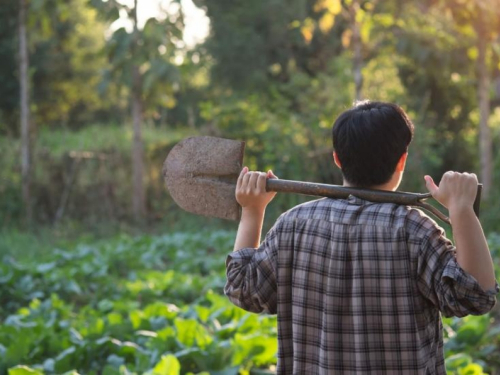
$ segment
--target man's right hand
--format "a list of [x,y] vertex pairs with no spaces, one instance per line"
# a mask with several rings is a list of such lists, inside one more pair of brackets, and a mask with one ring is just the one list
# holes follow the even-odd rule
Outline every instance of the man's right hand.
[[434,198],[450,211],[461,210],[467,208],[472,208],[476,197],[477,191],[478,180],[475,174],[452,172],[454,171],[448,171],[443,176],[438,187],[430,176],[425,176],[425,179],[427,188]]
[[241,172],[238,179],[235,194],[236,200],[244,210],[254,210],[258,212],[263,212],[272,199],[276,196],[276,192],[266,192],[266,182],[268,178],[273,179],[278,179],[270,169],[267,173],[259,172],[250,172],[247,167],[244,167]]

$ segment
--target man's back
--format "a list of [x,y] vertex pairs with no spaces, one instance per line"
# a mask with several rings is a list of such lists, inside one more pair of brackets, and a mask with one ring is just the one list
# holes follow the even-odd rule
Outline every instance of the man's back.
[[277,313],[279,341],[278,374],[445,374],[443,352],[442,328],[439,311],[446,315],[482,314],[490,310],[495,302],[494,291],[484,292],[474,278],[464,272],[456,262],[454,248],[434,222],[418,210],[391,204],[375,204],[351,196],[348,200],[321,199],[298,206],[282,215],[259,248],[244,248],[228,256],[226,293],[234,303],[249,311]]

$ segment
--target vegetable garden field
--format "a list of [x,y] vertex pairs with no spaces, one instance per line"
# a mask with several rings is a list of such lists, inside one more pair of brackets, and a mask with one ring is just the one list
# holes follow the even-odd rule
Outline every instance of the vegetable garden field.
[[[272,374],[276,363],[277,341],[276,317],[247,313],[231,304],[223,294],[225,257],[232,247],[234,232],[216,231],[196,234],[180,233],[159,236],[121,237],[68,249],[55,249],[42,263],[29,260],[16,261],[13,257],[6,257],[0,265],[0,351],[0,374],[18,375],[33,374],[200,374],[209,375]],[[445,319],[445,344],[449,374],[469,374],[498,373],[500,366],[500,326],[489,316]],[[500,253],[500,236],[490,236],[490,244],[497,261]]]
[[[183,213],[165,187],[163,163],[175,144],[190,136],[212,136],[246,142],[244,165],[257,172],[272,169],[280,179],[340,185],[348,181],[333,162],[332,126],[340,114],[360,100],[392,102],[404,109],[415,128],[400,191],[424,193],[426,174],[437,182],[446,171],[476,173],[482,185],[481,220],[494,260],[496,278],[500,278],[500,0],[253,0],[0,0],[0,375],[77,374],[102,375],[257,375],[274,374],[277,362],[277,316],[250,314],[232,305],[224,295],[226,255],[233,249],[236,224]],[[500,374],[500,302],[487,316],[445,319],[443,330],[447,370],[450,375]],[[266,212],[265,228],[287,210],[311,198],[296,194],[279,194]],[[384,149],[386,140],[374,140],[374,147]]]

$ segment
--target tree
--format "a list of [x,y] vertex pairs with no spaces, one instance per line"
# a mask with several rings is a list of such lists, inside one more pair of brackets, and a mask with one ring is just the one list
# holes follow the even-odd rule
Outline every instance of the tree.
[[492,42],[500,36],[500,32],[498,30],[500,26],[500,1],[495,1],[488,4],[479,0],[477,3],[477,16],[474,25],[477,35],[477,47],[478,51],[477,62],[477,81],[478,101],[480,114],[479,133],[479,140],[481,160],[481,178],[484,185],[484,193],[486,199],[492,190],[493,178],[492,143],[488,121],[490,114],[490,92],[491,82],[488,64],[488,56],[492,52]]
[[106,25],[97,18],[97,11],[88,5],[86,0],[37,0],[31,2],[34,15],[30,20],[31,50],[33,59],[33,99],[36,104],[36,121],[40,126],[61,127],[76,129],[89,122],[95,120],[99,112],[109,111],[111,99],[99,97],[98,87],[101,73],[106,67],[106,60],[102,52],[105,45],[104,40]]
[[146,211],[146,199],[144,189],[144,155],[141,127],[143,118],[150,116],[159,108],[171,108],[176,104],[174,95],[177,89],[179,80],[179,72],[174,62],[182,43],[183,20],[180,5],[176,12],[165,11],[160,19],[151,18],[146,21],[142,29],[138,23],[137,14],[138,0],[134,0],[134,4],[132,8],[115,0],[104,1],[94,0],[93,4],[104,18],[110,22],[116,20],[119,16],[120,11],[125,11],[132,23],[132,30],[128,31],[123,27],[115,30],[111,37],[107,42],[106,50],[110,66],[104,77],[103,84],[105,89],[112,81],[125,88],[130,92],[131,115],[133,124],[132,170],[132,182],[133,186],[132,201],[132,210],[135,219],[139,221],[144,218]]
[[28,47],[26,27],[27,15],[27,7],[26,0],[20,0],[19,5],[19,75],[20,85],[21,143],[21,165],[22,183],[23,197],[25,208],[27,222],[31,224],[32,218],[31,200],[30,189],[30,173],[31,175],[30,158],[31,154],[30,149],[30,123],[29,108],[30,104],[29,97],[29,75],[28,70],[29,66]]
[[[143,160],[144,156],[141,128],[142,118],[142,78],[139,69],[139,64],[133,61],[131,70],[132,78],[132,91],[131,96],[133,127],[133,147],[132,152],[133,174],[133,195],[132,199],[134,216],[139,219],[144,217],[146,213],[145,198],[143,181],[144,171],[144,164]],[[134,7],[132,11],[133,15],[133,39],[131,48],[132,52],[132,56],[136,56],[139,37],[137,14],[137,6],[138,0],[134,0]]]
[[[494,53],[493,44],[500,36],[500,0],[477,0],[465,2],[458,0],[448,3],[444,3],[448,8],[456,21],[462,28],[463,35],[471,40],[471,48],[475,48],[478,52],[470,54],[475,57],[476,73],[477,101],[480,115],[479,126],[479,142],[480,164],[481,173],[480,178],[484,185],[483,193],[485,198],[489,196],[492,187],[493,177],[492,145],[491,132],[488,124],[491,108],[490,104],[491,74],[490,62]],[[498,58],[499,53],[496,52]]]
[[[393,54],[393,59],[397,64],[399,77],[405,88],[406,95],[396,99],[412,113],[417,129],[415,141],[420,147],[409,155],[424,149],[433,150],[420,158],[421,170],[438,178],[447,170],[474,170],[476,166],[475,162],[477,155],[474,137],[475,125],[471,114],[476,108],[474,87],[472,74],[473,64],[468,55],[470,44],[470,37],[464,36],[451,14],[444,7],[434,4],[407,2],[402,12],[392,11],[398,16],[388,23],[384,44],[392,44],[392,49],[383,52]],[[420,180],[417,186],[421,187]]]
[[352,37],[353,59],[353,67],[355,87],[355,100],[362,100],[362,93],[361,93],[363,81],[362,70],[363,59],[362,56],[362,45],[360,25],[359,23],[358,16],[360,8],[359,0],[353,0],[349,10],[352,27]]
[[[104,45],[104,24],[96,19],[97,11],[88,6],[87,0],[32,0],[25,2],[30,5],[26,20],[27,45],[29,58],[31,112],[30,122],[40,126],[77,128],[86,122],[93,121],[98,117],[111,112],[112,98],[100,98],[98,92],[100,73],[106,66],[106,61],[102,53]],[[0,133],[15,136],[21,133],[18,125],[19,111],[19,77],[11,72],[17,71],[19,43],[18,34],[19,4],[17,0],[4,0],[0,9],[0,86]]]
[[295,71],[303,72],[310,76],[314,76],[327,69],[329,60],[342,51],[340,35],[346,23],[334,23],[335,16],[340,10],[340,0],[327,1],[285,0],[270,1],[266,0],[257,0],[250,2],[241,2],[222,0],[195,0],[196,5],[205,7],[211,24],[211,33],[205,44],[208,53],[213,59],[212,79],[220,86],[230,87],[241,92],[269,91],[269,87],[276,83],[287,83]]
[[492,158],[492,145],[489,125],[488,121],[490,114],[490,97],[489,92],[491,84],[490,76],[487,63],[487,57],[489,46],[489,42],[487,26],[485,26],[486,16],[484,9],[479,9],[479,13],[478,18],[475,24],[475,28],[477,33],[477,47],[478,53],[476,66],[477,72],[477,87],[478,105],[480,114],[479,129],[479,143],[481,171],[481,179],[484,186],[484,197],[488,198],[491,188],[493,180],[492,171],[493,171]]
[[15,135],[20,134],[19,117],[19,104],[20,100],[19,83],[19,76],[11,74],[19,69],[19,5],[18,1],[12,0],[5,0],[0,8],[0,39],[0,134]]

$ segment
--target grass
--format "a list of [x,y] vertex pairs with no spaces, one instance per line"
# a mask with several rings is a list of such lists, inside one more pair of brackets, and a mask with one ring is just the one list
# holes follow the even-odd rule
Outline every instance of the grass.
[[[168,211],[160,220],[141,223],[133,223],[104,221],[83,223],[77,221],[65,220],[55,226],[51,225],[39,225],[29,228],[16,225],[7,226],[0,229],[0,261],[5,256],[12,257],[20,262],[37,263],[43,262],[50,258],[55,248],[66,249],[74,248],[80,243],[94,243],[107,240],[111,238],[125,234],[133,237],[146,234],[157,235],[172,234],[178,232],[197,233],[201,231],[215,232],[221,230],[236,231],[238,223],[218,219],[198,216],[183,212],[176,207]],[[266,228],[273,224],[268,222]]]
[[3,228],[0,232],[0,259],[5,256],[14,258],[18,261],[30,263],[41,263],[51,257],[51,253],[57,248],[69,248],[73,247],[78,243],[92,241],[97,239],[96,235],[91,233],[83,233],[66,228],[63,230],[57,228],[45,226],[46,227],[38,227],[32,230],[25,230],[13,227],[9,228]]
[[[100,151],[112,149],[125,151],[131,149],[133,134],[131,125],[126,126],[114,124],[108,125],[94,124],[77,131],[73,131],[66,129],[55,129],[43,128],[38,132],[34,146],[38,149],[49,152],[51,156],[59,157],[68,152],[77,150],[94,151]],[[193,132],[189,129],[175,130],[158,128],[150,125],[144,124],[142,128],[143,141],[147,144],[162,142],[176,142],[188,136]],[[14,139],[6,137],[0,137],[0,149],[4,150],[3,155],[17,155],[15,150],[19,149],[19,139]],[[3,165],[7,160],[2,160]]]
[[[103,152],[109,150],[113,150],[126,153],[130,152],[132,145],[133,133],[131,125],[104,124],[94,124],[77,131],[73,131],[66,129],[57,129],[41,128],[36,136],[36,140],[32,146],[34,155],[50,156],[54,158],[58,158],[72,151],[80,151]],[[142,132],[143,140],[147,151],[148,145],[161,144],[173,144],[193,134],[192,129],[171,129],[159,128],[143,123]],[[20,161],[20,138],[0,137],[0,149],[2,153],[0,164],[4,170],[17,168]]]

